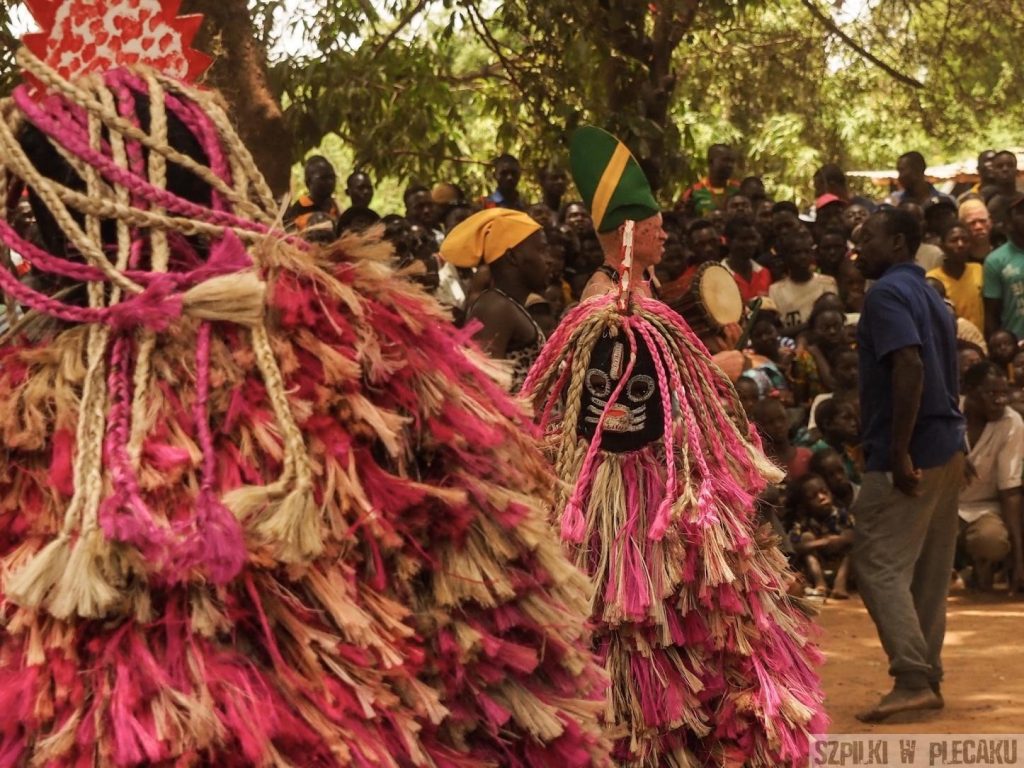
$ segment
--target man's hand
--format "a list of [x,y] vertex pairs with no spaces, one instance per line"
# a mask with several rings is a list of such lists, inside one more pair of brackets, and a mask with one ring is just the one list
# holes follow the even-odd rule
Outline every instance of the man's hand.
[[921,493],[918,488],[921,478],[921,470],[915,469],[909,453],[902,453],[893,457],[892,466],[893,485],[901,492],[909,496],[917,496]]
[[964,488],[968,487],[971,483],[979,477],[977,470],[971,461],[969,457],[965,455],[964,468],[963,483],[962,487]]

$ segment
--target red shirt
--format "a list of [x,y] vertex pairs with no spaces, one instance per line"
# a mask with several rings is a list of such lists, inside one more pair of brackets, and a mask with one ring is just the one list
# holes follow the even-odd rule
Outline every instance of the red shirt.
[[799,479],[808,473],[810,468],[810,461],[813,456],[811,449],[803,447],[797,447],[786,467],[787,473],[786,482],[793,482]]
[[753,271],[749,282],[729,266],[727,260],[723,260],[722,264],[733,276],[739,288],[744,303],[748,303],[755,298],[768,296],[769,288],[772,282],[770,271],[756,263],[752,264]]

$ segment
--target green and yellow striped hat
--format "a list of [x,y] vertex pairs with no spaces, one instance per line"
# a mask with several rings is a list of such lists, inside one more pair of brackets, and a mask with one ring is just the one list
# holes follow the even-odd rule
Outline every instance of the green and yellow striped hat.
[[643,170],[628,148],[613,135],[595,126],[583,126],[575,131],[570,140],[570,164],[574,181],[591,213],[595,229],[601,233],[612,231],[627,220],[641,221],[659,213],[659,208]]

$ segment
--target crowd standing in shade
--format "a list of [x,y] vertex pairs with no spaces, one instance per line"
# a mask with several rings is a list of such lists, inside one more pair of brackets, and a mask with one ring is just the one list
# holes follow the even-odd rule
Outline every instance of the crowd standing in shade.
[[[943,707],[941,652],[948,589],[1016,594],[1024,590],[1024,547],[1021,522],[1024,455],[1024,194],[1014,152],[981,152],[977,183],[941,191],[927,178],[925,158],[911,150],[895,160],[899,188],[882,199],[855,194],[839,165],[823,165],[809,181],[810,209],[773,197],[758,176],[735,177],[742,161],[730,147],[716,143],[707,154],[707,175],[677,194],[675,205],[650,218],[649,250],[661,256],[641,263],[647,278],[633,290],[661,300],[684,317],[735,385],[740,404],[759,431],[766,453],[787,473],[784,481],[764,491],[758,505],[798,575],[789,592],[812,600],[843,599],[859,591],[878,628],[894,680],[893,691],[859,716],[875,722],[899,711]],[[508,361],[508,385],[515,392],[570,308],[614,286],[619,245],[596,231],[590,208],[557,163],[525,175],[516,157],[504,153],[492,162],[493,190],[475,197],[455,182],[410,183],[403,194],[404,211],[378,214],[372,176],[362,168],[351,171],[339,195],[337,170],[321,155],[304,164],[305,191],[284,211],[284,225],[308,240],[323,244],[376,226],[391,246],[398,272],[430,292],[493,358]],[[724,280],[743,312],[738,323],[714,320]],[[16,220],[19,231],[32,234],[32,216]],[[25,281],[36,280],[29,264],[17,270]],[[0,327],[18,310],[4,306]]]
[[[849,179],[837,164],[823,165],[809,181],[815,204],[806,211],[790,200],[773,200],[758,176],[736,177],[741,161],[731,147],[717,143],[708,150],[706,176],[679,193],[675,207],[662,211],[663,256],[650,273],[652,293],[694,322],[705,298],[700,293],[701,276],[718,264],[732,276],[747,310],[739,327],[693,326],[732,378],[772,457],[789,472],[785,483],[764,497],[765,516],[780,528],[782,545],[805,580],[794,587],[810,596],[842,599],[859,586],[871,608],[871,566],[857,561],[853,530],[869,531],[869,522],[856,520],[862,493],[875,497],[917,473],[947,456],[919,456],[904,445],[896,470],[870,441],[921,440],[932,416],[925,404],[901,436],[877,434],[877,423],[890,420],[901,368],[890,344],[871,337],[897,321],[877,309],[883,295],[876,287],[900,273],[925,293],[932,311],[940,307],[952,334],[942,365],[954,365],[946,394],[953,454],[968,453],[969,482],[954,482],[951,468],[942,487],[959,497],[956,531],[955,567],[930,599],[943,604],[947,586],[1016,592],[1024,586],[1021,534],[1024,388],[1024,199],[1014,152],[986,151],[979,156],[979,181],[943,193],[927,178],[925,157],[911,150],[895,160],[898,189],[878,199],[851,191]],[[373,179],[356,169],[344,184],[350,207],[343,209],[335,197],[336,174],[324,157],[311,157],[305,167],[306,191],[286,213],[286,222],[311,239],[324,240],[382,223],[400,266],[451,310],[455,323],[477,323],[476,337],[492,356],[513,361],[515,387],[568,309],[614,279],[586,205],[575,197],[565,169],[553,164],[526,175],[516,157],[503,153],[492,162],[493,189],[474,199],[455,183],[411,184],[404,194],[405,211],[382,218],[373,208]],[[857,254],[874,246],[864,238],[890,238],[894,227],[907,229],[899,244],[910,253],[882,255],[883,272],[873,275]],[[938,574],[954,548],[928,543],[922,548]],[[894,608],[884,584],[872,613]],[[468,219],[474,223],[452,242],[445,236]],[[535,200],[523,190],[523,178],[534,179]],[[923,340],[894,341],[921,352]],[[937,683],[932,668],[913,680]],[[868,344],[881,345],[860,368]],[[918,496],[905,495],[909,506],[922,506]],[[856,330],[865,310],[872,324]],[[923,320],[931,334],[939,318]]]

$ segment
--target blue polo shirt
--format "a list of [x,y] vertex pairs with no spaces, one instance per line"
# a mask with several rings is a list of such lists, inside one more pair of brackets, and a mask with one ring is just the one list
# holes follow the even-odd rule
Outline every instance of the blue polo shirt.
[[936,291],[926,284],[924,270],[913,262],[893,265],[868,291],[858,326],[859,367],[863,446],[867,471],[890,471],[893,405],[891,352],[912,346],[920,348],[924,369],[923,393],[910,449],[915,468],[926,469],[942,466],[963,448],[964,422],[959,409],[958,372],[955,325],[952,314]]

